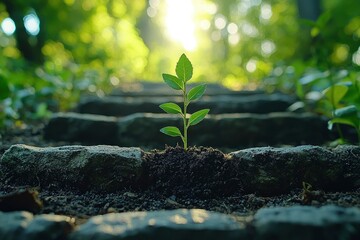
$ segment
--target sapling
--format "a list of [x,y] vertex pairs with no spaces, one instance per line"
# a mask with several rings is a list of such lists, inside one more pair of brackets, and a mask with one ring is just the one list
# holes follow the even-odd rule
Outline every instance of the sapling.
[[181,137],[184,146],[184,150],[187,150],[188,146],[188,128],[201,122],[209,112],[209,109],[204,109],[197,111],[190,115],[187,111],[187,109],[191,101],[194,101],[200,98],[204,94],[206,87],[205,83],[194,87],[188,91],[187,87],[187,83],[192,77],[193,73],[193,69],[192,65],[190,61],[183,53],[177,62],[175,71],[177,75],[166,74],[162,74],[163,79],[168,86],[174,89],[182,92],[183,102],[183,109],[178,104],[170,102],[162,104],[159,107],[167,113],[172,114],[178,114],[182,117],[183,123],[183,130],[182,134],[178,127],[172,126],[168,126],[160,129],[161,132],[172,137]]

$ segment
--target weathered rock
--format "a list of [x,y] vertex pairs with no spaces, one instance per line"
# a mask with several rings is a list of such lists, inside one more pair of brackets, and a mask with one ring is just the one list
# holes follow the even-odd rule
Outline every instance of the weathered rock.
[[133,114],[123,118],[120,118],[118,122],[118,144],[122,146],[145,146],[149,148],[159,147],[163,148],[166,144],[170,145],[174,145],[178,142],[180,143],[181,140],[164,135],[159,130],[163,127],[172,125],[173,126],[180,126],[181,122],[180,118],[173,115],[159,114],[141,113]]
[[83,114],[71,113],[58,113],[54,114],[48,123],[44,131],[44,139],[52,139],[64,141],[68,141],[83,142],[91,144],[101,143],[102,144],[114,144],[116,140],[117,124],[117,118],[98,115]]
[[246,240],[301,240],[305,239],[310,240],[351,240],[360,239],[360,208],[345,208],[332,205],[327,205],[319,208],[307,206],[277,207],[259,209],[251,222],[246,221],[246,227],[244,221],[240,222],[234,220],[232,216],[198,209],[188,209],[166,210],[150,212],[134,212],[114,213],[92,217],[85,223],[74,230],[74,220],[65,216],[44,214],[35,216],[27,212],[0,213],[0,240],[36,240],[40,239],[55,240],[61,239],[76,240],[84,239],[105,240],[119,239],[134,240],[166,240],[170,239],[177,240],[183,239],[194,240],[204,239],[209,240]]
[[227,215],[198,209],[189,210],[185,209],[177,209],[179,210],[147,212],[130,212],[117,214],[115,213],[94,217],[70,235],[70,240],[94,239],[101,240],[123,239],[144,240],[152,239],[161,240],[181,240],[185,239],[190,240],[197,240],[201,239],[214,240],[232,240],[247,239],[247,233],[244,227]]
[[[239,149],[254,146],[261,146],[285,144],[291,145],[308,144],[321,144],[333,138],[327,128],[327,120],[311,114],[284,113],[258,114],[230,114],[210,115],[200,124],[189,129],[189,145],[235,148]],[[54,116],[45,129],[45,135],[47,139],[58,140],[64,140],[72,142],[80,142],[86,144],[106,144],[110,143],[122,146],[140,146],[148,148],[162,148],[165,144],[170,145],[175,145],[181,139],[168,137],[159,131],[162,127],[171,125],[180,126],[182,125],[181,119],[176,115],[143,113],[133,114],[119,119],[116,124],[113,120],[106,122],[108,127],[104,128],[94,120],[89,119],[87,114],[83,119],[81,114],[68,113],[58,116]]]
[[347,240],[360,239],[360,209],[356,208],[343,208],[329,205],[319,208],[304,206],[266,208],[260,210],[255,214],[254,221],[256,240],[268,240],[272,239],[283,240],[316,240],[320,239],[325,240],[338,240],[336,239]]
[[[246,96],[223,96],[203,97],[201,100],[192,102],[188,108],[189,112],[193,112],[200,109],[207,108],[211,109],[211,114],[236,113],[259,113],[280,112],[284,111],[295,101],[294,98],[287,95],[275,93],[277,94],[267,95],[263,94]],[[163,113],[163,110],[158,106],[161,104],[166,102],[173,101],[179,105],[182,105],[182,98],[166,98],[162,97],[154,98],[145,98],[107,97],[103,98],[87,98],[82,100],[77,107],[78,112],[83,113],[97,114],[111,116],[123,116],[135,113]]]
[[123,148],[115,146],[108,146],[104,145],[98,146],[72,146],[52,147],[40,148],[19,144],[13,146],[5,152],[0,161],[0,168],[5,174],[5,181],[44,186],[44,185],[53,184],[83,188],[101,189],[111,190],[120,188],[134,182],[140,177],[142,170],[142,151],[138,148]]
[[[315,146],[300,146],[296,147],[278,148],[267,147],[246,149],[235,152],[229,154],[229,161],[230,169],[234,169],[235,172],[239,172],[239,176],[244,184],[244,190],[247,192],[256,192],[262,195],[273,195],[288,192],[292,189],[301,187],[303,182],[310,183],[314,189],[319,189],[333,191],[355,190],[358,186],[358,182],[349,182],[349,180],[355,180],[360,171],[360,155],[354,155],[353,152],[360,152],[360,147],[351,147],[352,151],[348,151],[349,148],[338,149],[331,151],[321,147]],[[343,162],[347,159],[351,159],[351,161]]]
[[43,214],[44,215],[35,216],[33,220],[29,224],[25,230],[22,235],[25,236],[21,239],[32,239],[36,240],[41,239],[48,239],[46,240],[55,239],[65,239],[68,235],[74,228],[73,221],[70,217],[57,215],[53,215]]
[[69,233],[73,230],[73,222],[70,217],[55,215],[40,215],[34,217],[31,213],[27,212],[20,212],[4,213],[0,212],[0,239],[5,240],[36,240],[43,239],[52,240],[65,239]]
[[[301,114],[282,112],[283,113],[259,114],[228,114],[210,115],[200,124],[189,129],[189,145],[235,148],[239,149],[248,147],[286,144],[290,145],[311,144],[321,144],[334,138],[327,128],[327,120],[318,116],[305,113]],[[97,115],[85,115],[73,113],[63,113],[52,118],[44,130],[45,138],[51,140],[78,142],[85,144],[114,144],[122,146],[141,146],[147,148],[162,148],[165,144],[170,145],[174,145],[178,142],[180,143],[178,138],[171,138],[159,132],[162,127],[171,125],[180,126],[183,124],[178,116],[166,114],[136,113],[119,119],[115,123],[115,118],[107,119],[107,117],[102,118]]]
[[[199,124],[189,129],[189,145],[236,148],[244,148],[252,146],[257,146],[287,144],[291,145],[308,144],[321,144],[329,140],[330,138],[326,120],[310,114],[278,113],[266,114],[268,115],[256,114],[233,114],[211,115]],[[147,114],[139,113],[119,119],[118,126],[118,144],[124,146],[138,146],[157,147],[162,148],[165,144],[170,145],[181,144],[180,138],[172,138],[165,135],[159,131],[162,127],[172,125],[181,127],[181,120],[176,116],[164,114]]]
[[[151,82],[137,81],[135,82],[121,83],[120,87],[119,87],[112,92],[111,95],[116,96],[124,96],[145,97],[151,97],[168,96],[181,95],[181,92],[174,90],[169,87],[163,82]],[[248,90],[234,91],[223,86],[218,84],[206,83],[206,89],[205,96],[220,95],[236,95],[245,96],[258,94],[262,94],[265,92],[261,90]],[[201,83],[192,84],[190,83],[187,87],[191,88]]]
[[340,160],[342,162],[345,174],[344,178],[345,182],[344,181],[344,186],[354,186],[354,189],[359,189],[360,187],[360,148],[359,146],[349,145],[340,145],[333,150],[334,154],[336,154],[336,158]]
[[28,212],[20,212],[4,213],[0,212],[0,239],[6,240],[21,239],[19,236],[22,234],[29,223],[33,218],[32,214]]

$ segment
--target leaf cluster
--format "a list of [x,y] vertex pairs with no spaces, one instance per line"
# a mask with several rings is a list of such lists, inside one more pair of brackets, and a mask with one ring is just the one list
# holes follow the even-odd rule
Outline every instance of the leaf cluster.
[[165,103],[158,106],[167,113],[170,114],[178,114],[182,117],[183,121],[183,133],[181,133],[180,129],[174,126],[168,126],[160,129],[161,132],[172,137],[181,137],[184,144],[184,149],[187,150],[187,144],[188,140],[187,133],[188,128],[201,122],[209,112],[209,109],[205,109],[199,110],[195,112],[188,117],[187,106],[193,101],[197,100],[202,97],[205,92],[206,88],[205,84],[198,85],[187,91],[187,83],[192,77],[193,73],[193,69],[192,65],[190,61],[185,54],[182,54],[177,63],[175,71],[177,75],[165,74],[162,75],[164,81],[171,89],[182,91],[183,100],[183,104],[182,109],[178,104],[170,102]]
[[356,130],[358,137],[359,143],[360,145],[360,111],[359,107],[360,99],[360,82],[357,78],[353,82],[345,81],[347,82],[342,82],[330,86],[323,91],[323,95],[325,99],[331,104],[332,108],[332,118],[328,121],[328,125],[329,131],[333,129],[334,124],[348,125],[352,127]]

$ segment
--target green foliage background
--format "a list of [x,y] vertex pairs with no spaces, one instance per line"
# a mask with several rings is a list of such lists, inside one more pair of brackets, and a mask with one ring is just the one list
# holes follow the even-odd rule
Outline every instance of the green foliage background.
[[[177,58],[182,52],[186,52],[180,44],[169,40],[164,33],[165,0],[58,0],[54,1],[40,0],[1,0],[0,5],[0,22],[9,17],[21,22],[23,17],[30,13],[35,13],[40,21],[40,33],[36,36],[24,35],[20,36],[14,35],[8,36],[0,30],[0,118],[2,127],[26,120],[48,117],[51,111],[65,110],[71,108],[82,92],[91,92],[101,96],[110,91],[123,81],[142,80],[160,81],[161,72],[171,72]],[[207,29],[199,29],[196,33],[198,44],[196,51],[187,53],[196,69],[194,79],[198,81],[217,82],[236,89],[263,87],[271,91],[276,90],[295,92],[304,99],[307,92],[315,90],[321,91],[335,82],[328,78],[345,69],[356,84],[360,77],[358,73],[360,62],[360,18],[358,12],[360,0],[321,0],[322,14],[315,22],[300,19],[296,0],[194,0],[194,5],[200,9],[194,20],[198,27],[204,21],[210,23]],[[237,26],[238,43],[231,42],[234,35],[225,28],[221,29],[215,26],[218,18],[224,19],[227,27],[231,22]],[[314,81],[310,84],[302,84],[300,80],[305,76],[320,72],[325,74],[322,81]],[[157,16],[149,17],[149,9],[157,12]],[[271,12],[269,19],[263,17],[264,11],[269,13],[269,8]],[[216,9],[212,12],[205,9]]]

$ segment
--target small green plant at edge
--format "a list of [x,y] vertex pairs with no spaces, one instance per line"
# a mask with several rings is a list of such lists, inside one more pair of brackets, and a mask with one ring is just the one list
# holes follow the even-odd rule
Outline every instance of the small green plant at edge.
[[165,103],[158,106],[162,109],[167,113],[172,114],[178,114],[182,117],[183,121],[183,134],[177,127],[173,126],[168,126],[160,129],[161,132],[172,137],[181,137],[184,146],[184,150],[187,150],[188,144],[188,128],[201,122],[209,112],[209,109],[204,109],[197,111],[190,115],[187,111],[187,108],[191,101],[194,101],[200,98],[204,93],[206,88],[205,84],[198,85],[187,91],[187,83],[192,77],[193,73],[193,69],[192,65],[190,61],[183,53],[177,62],[175,72],[176,72],[176,76],[169,74],[162,74],[163,79],[166,84],[170,87],[176,90],[182,91],[183,101],[183,108],[176,104],[171,102]]

